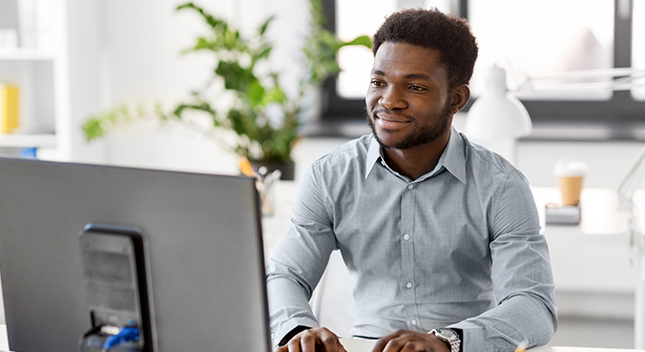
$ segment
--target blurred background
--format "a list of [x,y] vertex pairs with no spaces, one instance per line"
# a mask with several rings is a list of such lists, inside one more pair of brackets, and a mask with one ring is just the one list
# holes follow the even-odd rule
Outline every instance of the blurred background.
[[[259,147],[227,129],[212,130],[213,122],[198,111],[183,120],[171,118],[164,122],[155,108],[172,115],[178,105],[195,98],[195,92],[201,92],[221,114],[235,103],[215,74],[219,58],[207,49],[181,54],[214,31],[196,11],[177,11],[183,0],[0,0],[0,61],[1,115],[0,155],[6,156],[239,175],[241,154],[233,148],[241,139],[253,149]],[[374,32],[386,15],[401,8],[432,7],[468,18],[481,49],[471,86],[473,103],[486,91],[484,72],[493,65],[505,69],[507,89],[526,107],[532,126],[529,132],[512,137],[512,161],[527,177],[532,187],[541,190],[558,187],[552,169],[559,159],[579,160],[589,165],[583,187],[614,192],[636,159],[645,141],[645,0],[524,0],[369,0],[321,0],[319,9],[306,0],[208,0],[195,3],[250,38],[270,16],[275,16],[263,37],[273,48],[256,72],[268,89],[274,86],[267,73],[276,71],[282,92],[292,100],[310,67],[304,53],[314,20],[324,18],[323,27],[343,42]],[[634,347],[634,294],[639,277],[630,261],[630,248],[624,227],[597,228],[572,225],[546,230],[552,249],[562,327],[552,344],[607,347]],[[299,115],[298,139],[289,155],[295,166],[294,185],[313,160],[349,140],[369,132],[365,120],[363,97],[369,81],[372,53],[367,47],[355,45],[340,48],[336,57],[342,71],[312,88],[299,102],[303,108]],[[98,138],[89,142],[82,126],[91,118],[108,119],[125,106],[128,111],[126,120],[112,125]],[[282,114],[273,104],[260,104],[262,119],[277,119],[271,125],[280,130]],[[455,118],[454,127],[465,132],[471,104]],[[616,208],[598,209],[598,213],[613,219]],[[293,197],[288,191],[282,197]]]

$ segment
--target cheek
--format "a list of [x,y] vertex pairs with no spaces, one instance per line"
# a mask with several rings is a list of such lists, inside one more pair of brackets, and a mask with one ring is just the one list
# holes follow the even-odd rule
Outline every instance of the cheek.
[[376,95],[377,94],[375,94],[369,90],[368,90],[367,94],[366,92],[365,102],[368,112],[371,112],[374,108],[376,106],[378,99]]

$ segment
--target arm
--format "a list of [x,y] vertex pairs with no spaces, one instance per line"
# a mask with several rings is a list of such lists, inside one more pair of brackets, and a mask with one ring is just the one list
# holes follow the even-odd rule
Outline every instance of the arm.
[[300,326],[311,328],[318,327],[318,323],[309,304],[309,300],[325,269],[331,253],[336,248],[331,219],[322,192],[322,187],[314,177],[315,173],[311,168],[301,182],[293,212],[292,225],[271,259],[269,268],[267,272],[267,285],[272,336],[274,343],[281,342],[293,330]]
[[499,302],[498,306],[478,316],[450,326],[462,330],[463,336],[463,352],[478,351],[513,351],[519,343],[526,341],[529,347],[547,343],[555,332],[557,324],[553,282],[546,239],[539,232],[539,221],[532,194],[524,177],[517,171],[507,177],[506,183],[494,200],[490,217],[490,244],[492,276],[496,296]]

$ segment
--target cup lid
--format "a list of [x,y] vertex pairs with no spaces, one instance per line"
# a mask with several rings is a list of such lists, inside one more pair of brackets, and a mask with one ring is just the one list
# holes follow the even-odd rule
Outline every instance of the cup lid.
[[588,168],[586,163],[581,161],[564,159],[559,159],[555,164],[553,170],[554,175],[560,177],[575,177],[584,176],[588,173]]

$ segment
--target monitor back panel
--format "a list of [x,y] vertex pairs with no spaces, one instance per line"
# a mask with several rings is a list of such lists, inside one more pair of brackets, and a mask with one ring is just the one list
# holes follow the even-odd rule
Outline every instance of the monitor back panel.
[[66,352],[76,350],[79,336],[91,326],[82,279],[83,274],[79,243],[79,233],[87,223],[95,222],[139,227],[144,231],[147,256],[155,351],[270,351],[261,230],[258,202],[253,180],[249,178],[89,165],[6,159],[0,159],[0,267],[9,341],[11,350],[27,352]]

